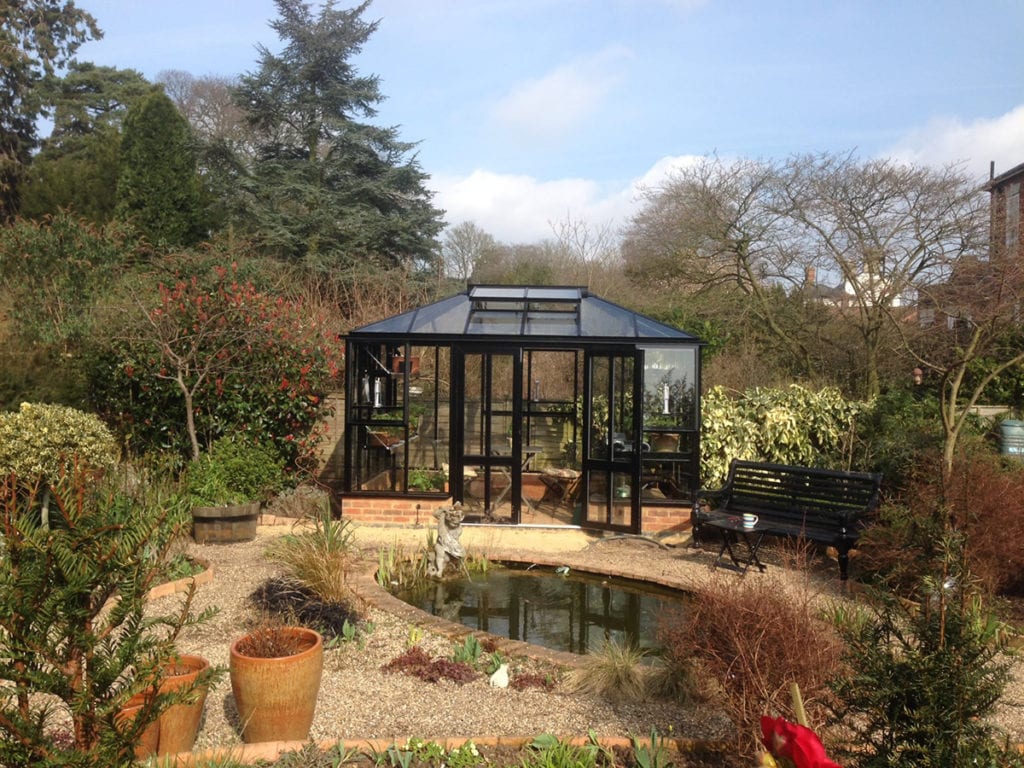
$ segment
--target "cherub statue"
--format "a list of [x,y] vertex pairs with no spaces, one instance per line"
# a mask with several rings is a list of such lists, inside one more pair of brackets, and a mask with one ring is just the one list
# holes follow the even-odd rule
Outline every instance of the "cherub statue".
[[439,577],[443,575],[450,558],[462,559],[465,555],[460,539],[462,532],[461,523],[464,517],[461,503],[457,502],[451,507],[440,507],[434,511],[433,515],[437,520],[437,533],[433,552],[429,559],[427,571],[427,575],[433,577]]

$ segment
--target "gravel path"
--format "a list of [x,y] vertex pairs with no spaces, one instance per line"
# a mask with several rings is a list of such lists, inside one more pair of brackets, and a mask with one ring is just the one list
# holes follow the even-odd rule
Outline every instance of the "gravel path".
[[[721,714],[707,707],[678,705],[662,700],[615,706],[601,698],[569,692],[561,682],[552,693],[536,690],[518,691],[491,687],[485,677],[461,686],[449,682],[427,683],[408,676],[381,672],[381,667],[409,647],[410,619],[377,606],[387,605],[389,597],[371,583],[380,546],[414,551],[425,543],[427,530],[363,527],[355,529],[364,557],[354,582],[373,597],[366,616],[376,627],[362,645],[347,642],[326,651],[324,670],[311,739],[356,742],[371,738],[399,741],[412,736],[428,739],[491,736],[532,737],[545,732],[578,737],[592,731],[601,736],[626,736],[649,733],[652,726],[662,733],[690,739],[718,739],[728,736],[731,725]],[[685,587],[711,577],[712,554],[683,546],[665,547],[637,538],[600,538],[575,530],[467,527],[462,540],[469,553],[570,565],[654,580]],[[213,580],[196,591],[195,610],[217,605],[220,612],[205,624],[186,630],[178,643],[183,652],[199,654],[227,670],[229,646],[256,617],[245,600],[258,584],[281,571],[262,556],[269,541],[287,531],[287,525],[260,526],[256,541],[227,545],[189,545],[189,553],[212,563]],[[195,749],[231,746],[242,743],[227,673],[210,692]],[[1023,686],[1018,669],[1000,710],[999,723],[1015,741],[1024,741]],[[452,635],[430,629],[433,624],[416,621],[424,628],[420,645],[434,656],[451,656]],[[835,594],[839,583],[831,563],[832,567],[811,578],[823,594]],[[154,610],[170,610],[181,597],[165,597],[154,601]],[[787,579],[786,569],[772,568],[763,577]]]

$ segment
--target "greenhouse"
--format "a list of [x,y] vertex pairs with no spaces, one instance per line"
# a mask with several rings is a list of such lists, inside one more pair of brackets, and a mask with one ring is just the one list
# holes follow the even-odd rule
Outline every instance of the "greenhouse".
[[351,331],[346,338],[345,461],[341,498],[343,515],[382,522],[429,522],[429,512],[441,504],[460,502],[466,521],[530,525],[570,525],[627,532],[667,530],[687,523],[694,493],[699,484],[699,455],[701,340],[689,334],[591,294],[585,288],[472,285],[460,294]]

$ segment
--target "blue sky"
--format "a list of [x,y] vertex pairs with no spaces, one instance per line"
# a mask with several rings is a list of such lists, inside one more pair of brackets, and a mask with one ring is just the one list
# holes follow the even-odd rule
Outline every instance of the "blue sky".
[[[671,170],[712,152],[724,158],[782,158],[796,153],[853,152],[862,157],[890,157],[930,166],[962,161],[966,171],[984,181],[994,160],[997,174],[1024,161],[1024,61],[1019,54],[1024,18],[1023,0],[400,0],[374,0],[364,18],[381,22],[355,63],[362,74],[378,74],[384,96],[377,122],[399,126],[401,139],[418,143],[418,158],[449,224],[471,220],[504,242],[532,242],[552,236],[552,227],[567,220],[617,228],[627,224],[643,189],[655,188]],[[105,39],[87,43],[77,53],[80,59],[139,71],[152,80],[163,70],[178,69],[197,75],[235,75],[255,70],[257,42],[277,52],[280,44],[268,24],[277,14],[272,0],[77,0],[99,23]]]

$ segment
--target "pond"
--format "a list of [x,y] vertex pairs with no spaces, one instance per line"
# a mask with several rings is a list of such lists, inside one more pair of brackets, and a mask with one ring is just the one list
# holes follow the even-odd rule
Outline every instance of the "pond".
[[581,572],[530,566],[497,566],[493,566],[486,572],[442,582],[429,581],[395,593],[400,599],[425,611],[472,628],[510,639],[524,641],[555,650],[582,654],[601,650],[607,640],[655,651],[659,616],[684,607],[686,597],[684,593],[644,582],[626,580]]

